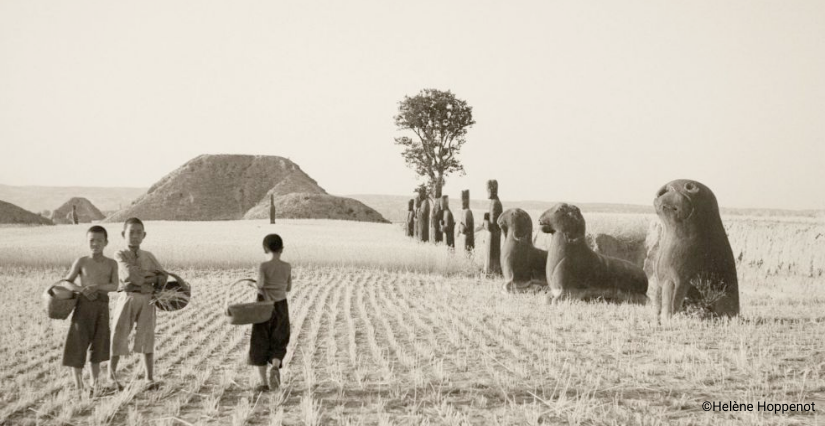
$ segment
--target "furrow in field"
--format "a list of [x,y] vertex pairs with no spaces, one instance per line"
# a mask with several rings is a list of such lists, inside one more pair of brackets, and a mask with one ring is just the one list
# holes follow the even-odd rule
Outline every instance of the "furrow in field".
[[[506,392],[507,384],[507,377],[495,366],[493,360],[479,356],[479,352],[489,353],[490,342],[475,333],[459,318],[448,313],[449,311],[441,308],[431,301],[432,293],[437,293],[438,289],[433,279],[417,278],[410,281],[409,285],[397,287],[401,294],[400,299],[408,301],[412,311],[416,313],[420,312],[426,315],[421,321],[426,327],[432,328],[434,334],[439,332],[447,337],[448,341],[456,348],[456,353],[451,355],[446,354],[440,355],[440,359],[449,360],[452,365],[451,371],[445,373],[453,379],[469,376],[474,383],[481,385],[488,381],[497,385],[496,389],[506,401],[508,397]],[[474,361],[471,357],[477,357],[481,358],[479,363],[484,366],[485,376],[481,377],[478,371],[467,372],[468,365],[472,365]]]
[[332,296],[330,304],[325,313],[321,327],[321,343],[319,341],[320,351],[315,350],[315,356],[312,361],[312,365],[319,377],[317,385],[320,392],[324,392],[324,389],[335,388],[341,388],[344,382],[342,370],[338,360],[338,346],[336,340],[336,331],[342,295],[347,285],[343,275],[341,276]]
[[364,298],[367,286],[372,286],[376,285],[377,279],[375,272],[371,271],[366,274],[365,279],[360,280],[356,289],[356,305],[358,316],[363,327],[363,333],[370,356],[372,360],[378,367],[379,372],[376,381],[380,381],[387,382],[391,381],[393,375],[388,362],[383,353],[382,349],[378,344],[375,328],[370,317],[367,312],[366,305]]
[[390,315],[389,311],[385,311],[383,306],[378,303],[376,297],[376,292],[383,292],[386,286],[395,286],[398,282],[398,275],[394,273],[393,274],[381,273],[372,284],[367,286],[367,298],[369,305],[368,313],[371,313],[372,320],[377,323],[379,332],[376,336],[380,347],[388,346],[386,351],[388,358],[391,352],[394,357],[387,359],[388,368],[392,371],[397,371],[401,369],[411,370],[416,367],[416,358],[409,353],[396,339],[396,333],[388,318]]
[[[380,286],[377,296],[378,303],[384,306],[388,315],[384,318],[385,326],[393,330],[398,330],[405,337],[398,343],[405,358],[411,358],[412,364],[407,361],[401,361],[407,368],[415,368],[419,371],[425,371],[432,370],[430,363],[437,354],[434,334],[423,327],[417,330],[415,325],[421,318],[415,319],[409,309],[403,309],[388,295],[395,292],[395,288],[407,283],[396,274],[393,279]],[[441,346],[442,351],[454,351],[455,347]],[[418,338],[419,331],[427,337]]]

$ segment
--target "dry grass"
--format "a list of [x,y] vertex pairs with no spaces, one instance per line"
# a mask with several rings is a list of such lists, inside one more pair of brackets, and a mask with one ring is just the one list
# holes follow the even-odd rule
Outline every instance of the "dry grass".
[[[651,425],[690,424],[816,424],[823,420],[814,413],[706,413],[700,408],[703,401],[772,402],[815,402],[825,408],[825,353],[821,340],[825,330],[825,290],[821,278],[794,273],[795,269],[772,270],[740,261],[742,316],[731,321],[705,321],[683,315],[665,326],[655,325],[648,307],[567,302],[551,308],[536,296],[499,294],[500,282],[475,275],[476,261],[460,254],[448,255],[445,248],[408,242],[396,226],[299,220],[274,226],[287,243],[286,259],[294,264],[294,290],[289,299],[292,334],[280,391],[259,396],[251,393],[252,371],[245,363],[250,328],[227,326],[222,311],[224,286],[251,273],[262,255],[257,249],[261,236],[273,229],[268,224],[243,222],[149,223],[146,247],[193,285],[192,303],[182,311],[158,313],[156,374],[162,381],[161,390],[150,392],[141,388],[139,356],[126,357],[120,364],[129,385],[126,391],[94,400],[71,395],[69,373],[59,364],[68,321],[50,321],[41,310],[39,294],[43,286],[61,276],[84,245],[79,227],[0,228],[0,296],[5,303],[0,315],[0,424],[281,424],[628,424]],[[787,246],[777,238],[763,252]],[[618,220],[617,229],[637,229]]]

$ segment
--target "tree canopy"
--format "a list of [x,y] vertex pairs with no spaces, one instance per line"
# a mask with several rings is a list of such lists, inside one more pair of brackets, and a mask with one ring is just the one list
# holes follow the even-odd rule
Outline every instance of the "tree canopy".
[[457,98],[449,91],[441,91],[434,89],[423,89],[420,93],[412,97],[406,96],[399,104],[398,114],[394,117],[395,123],[399,130],[411,130],[415,137],[403,136],[395,138],[395,143],[404,147],[402,155],[408,167],[412,168],[418,175],[426,177],[433,197],[440,197],[444,179],[448,174],[457,172],[464,175],[464,169],[458,157],[461,148],[464,144],[467,131],[475,122],[472,117],[472,107],[465,101]]

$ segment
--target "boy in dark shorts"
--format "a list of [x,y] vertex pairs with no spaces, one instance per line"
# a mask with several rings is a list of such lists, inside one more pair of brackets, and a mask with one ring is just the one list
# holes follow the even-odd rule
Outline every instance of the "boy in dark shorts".
[[139,248],[146,235],[142,221],[135,217],[125,220],[122,235],[127,244],[127,248],[118,251],[115,255],[119,272],[119,284],[118,291],[121,293],[115,305],[111,347],[111,360],[109,366],[109,376],[118,388],[123,389],[117,379],[117,368],[120,357],[129,354],[129,336],[135,327],[135,335],[132,350],[143,354],[146,381],[149,389],[157,389],[158,386],[153,377],[153,368],[154,336],[156,320],[155,306],[151,302],[155,286],[165,284],[168,276],[153,254]]
[[[88,356],[91,367],[93,394],[99,391],[99,384],[98,380],[101,362],[109,360],[110,340],[108,293],[117,289],[118,271],[116,261],[104,256],[103,251],[108,243],[108,235],[106,229],[100,226],[91,226],[86,234],[91,254],[75,260],[68,275],[64,278],[70,282],[66,287],[79,293],[64,347],[63,365],[72,368],[77,390],[82,394],[84,389],[82,377],[82,372]],[[75,279],[80,275],[80,285],[74,284]]]
[[[250,342],[249,359],[249,364],[257,367],[260,383],[255,391],[264,391],[277,388],[280,384],[280,375],[279,370],[286,352],[290,334],[289,316],[286,295],[291,289],[291,265],[279,259],[284,249],[282,238],[276,234],[268,234],[263,241],[263,248],[268,260],[259,265],[257,285],[259,301],[270,301],[274,303],[274,309],[271,317],[268,321],[253,325]],[[271,364],[268,377],[266,367]]]

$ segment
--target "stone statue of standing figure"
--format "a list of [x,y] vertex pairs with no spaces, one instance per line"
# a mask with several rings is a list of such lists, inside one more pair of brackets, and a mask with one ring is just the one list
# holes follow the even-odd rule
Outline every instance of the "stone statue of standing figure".
[[440,191],[437,191],[436,196],[431,200],[430,221],[430,240],[434,243],[442,242],[443,238],[443,233],[440,224],[442,217],[441,196]]
[[491,275],[502,275],[500,259],[501,247],[501,230],[498,225],[498,219],[502,212],[503,208],[498,196],[498,184],[496,180],[489,180],[487,183],[488,198],[490,201],[488,212],[484,214],[484,229],[488,231],[489,235],[487,239],[487,248],[483,273]]
[[472,211],[470,208],[470,197],[469,190],[463,190],[461,195],[462,207],[462,213],[459,225],[459,231],[464,237],[464,246],[466,251],[471,252],[474,250],[474,237],[475,233],[474,224],[474,219]]
[[426,191],[422,188],[419,193],[420,206],[417,212],[416,217],[418,225],[418,237],[420,242],[428,242],[430,235],[430,211],[429,200],[426,195]]
[[274,194],[271,194],[270,199],[270,205],[269,212],[270,224],[275,224],[276,211],[274,203]]
[[414,223],[415,215],[414,208],[415,200],[411,198],[408,202],[408,207],[406,219],[405,224],[406,222],[405,235],[408,237],[414,237]]
[[445,194],[441,199],[442,218],[439,225],[444,235],[444,239],[448,247],[454,248],[455,244],[454,238],[455,226],[455,221],[452,213],[449,207],[449,197]]
[[418,212],[420,208],[420,198],[417,196],[413,199],[414,203],[414,207],[412,212],[413,232],[413,237],[416,241],[420,240],[420,228],[418,222]]

